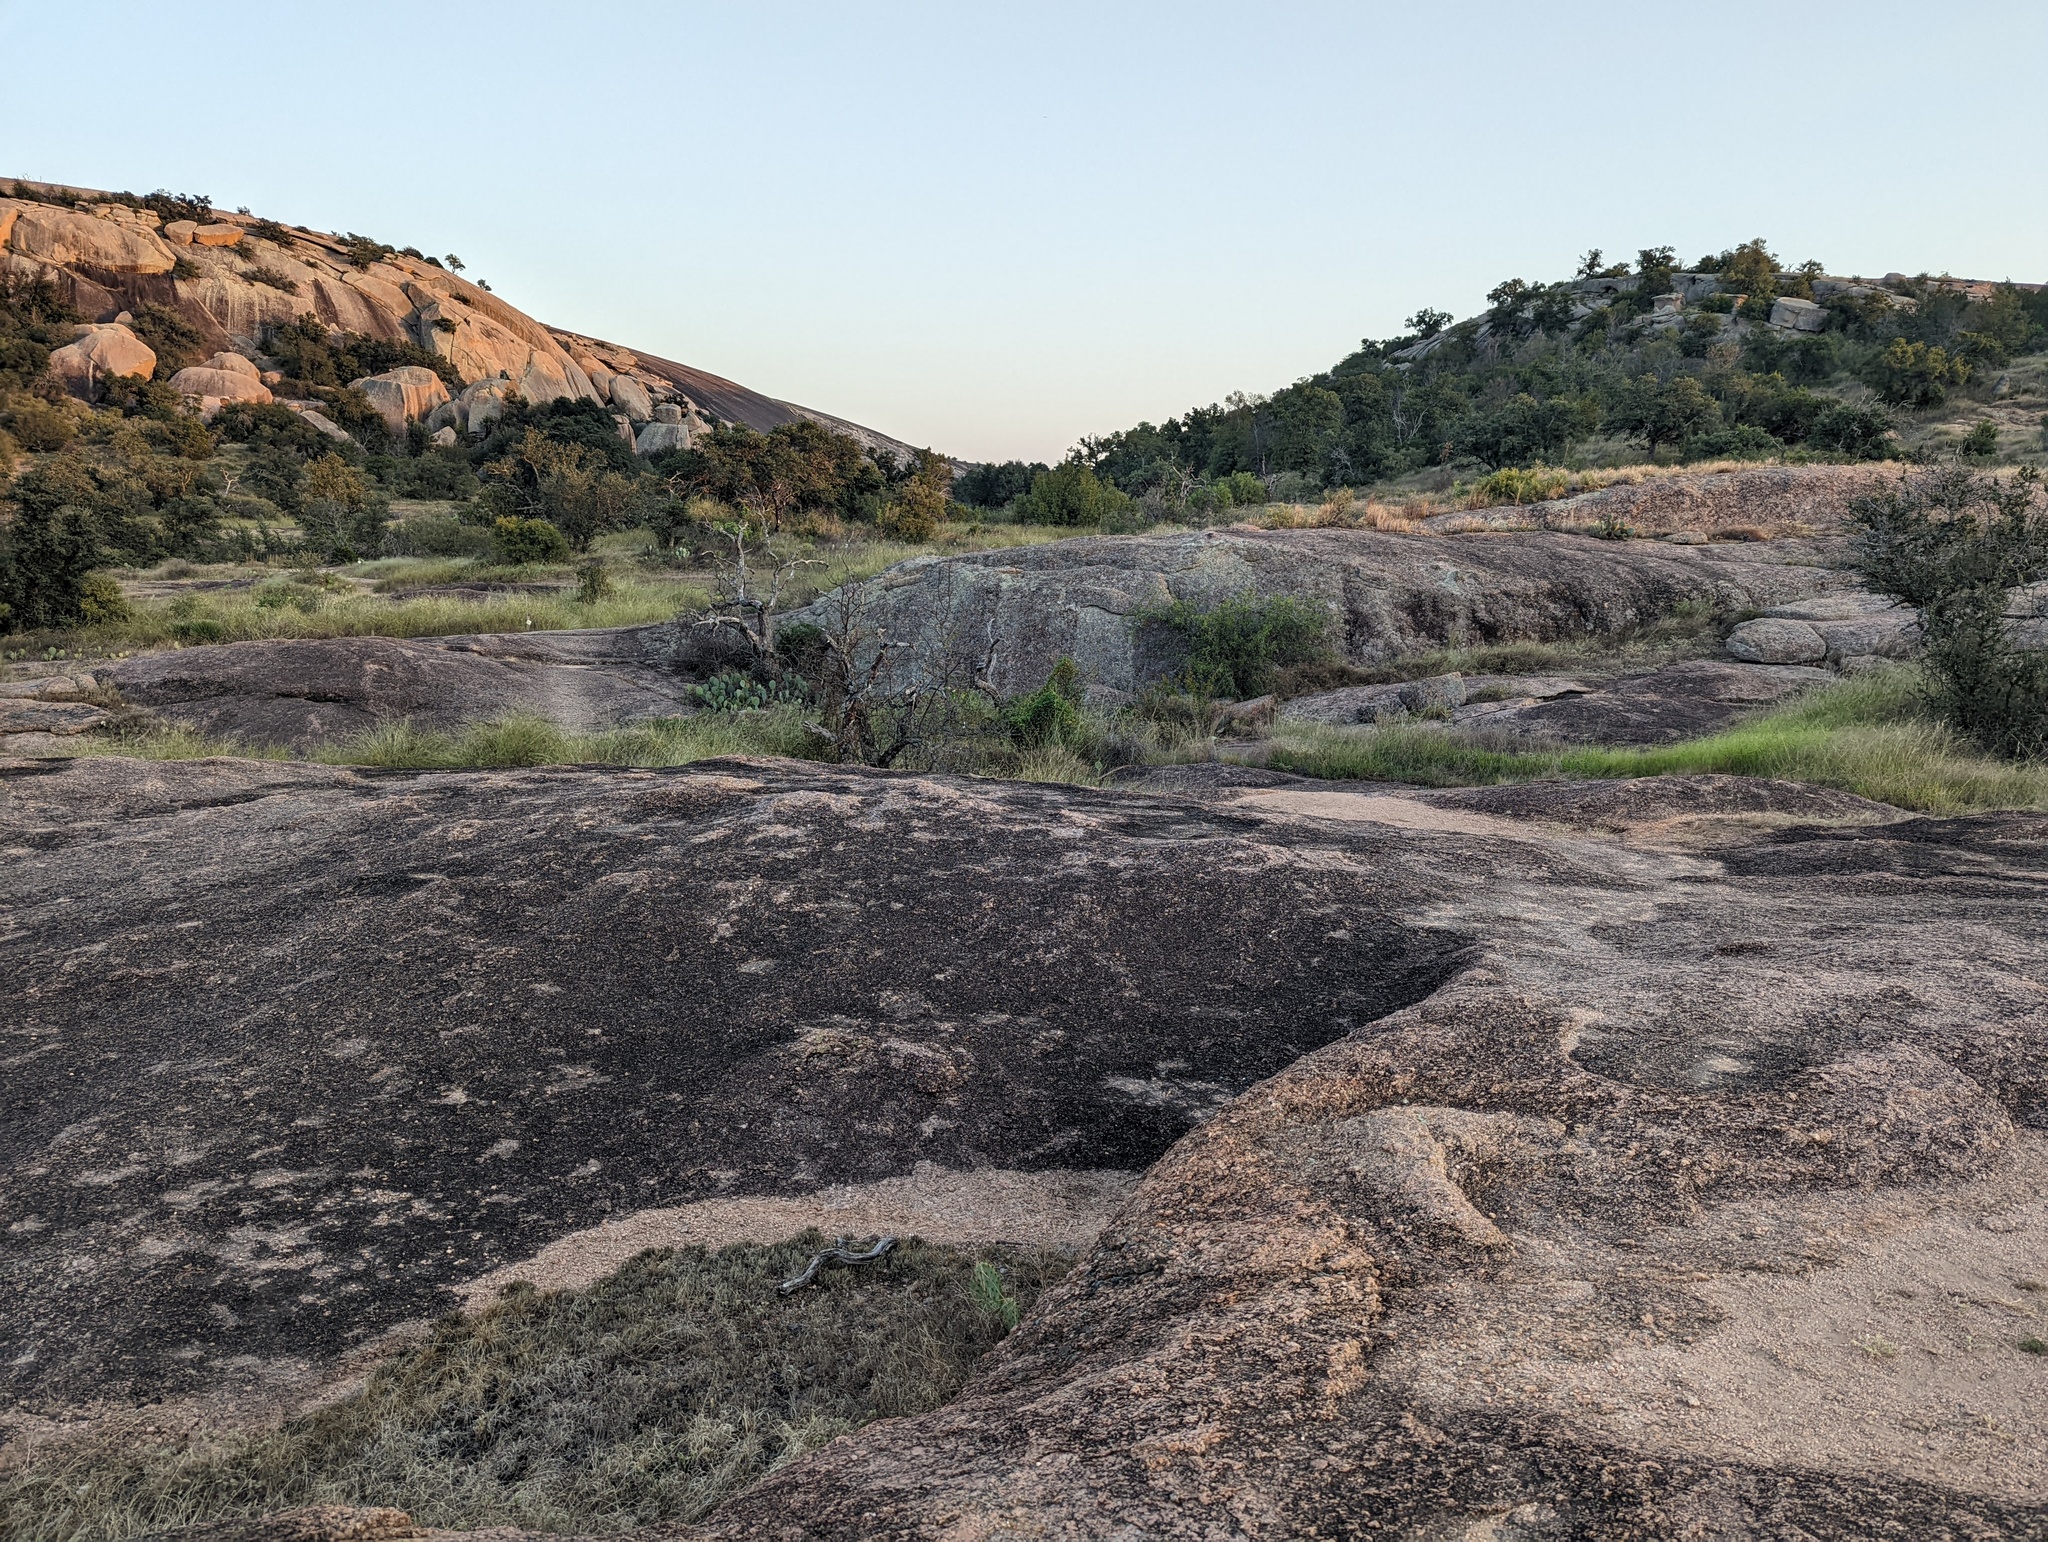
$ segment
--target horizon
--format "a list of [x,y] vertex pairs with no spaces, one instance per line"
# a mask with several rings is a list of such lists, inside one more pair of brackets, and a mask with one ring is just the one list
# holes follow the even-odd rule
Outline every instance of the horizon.
[[[2048,56],[2048,14],[2008,3],[1964,6],[1932,33],[1920,12],[1880,6],[1854,34],[1752,5],[1734,7],[1725,38],[1682,40],[1645,70],[1628,66],[1653,41],[1585,5],[1552,6],[1541,29],[1499,4],[1462,4],[1426,16],[1308,4],[1246,26],[1219,6],[1038,9],[1027,22],[904,5],[869,23],[815,6],[766,18],[699,6],[651,8],[599,30],[523,4],[498,12],[488,33],[369,4],[353,34],[243,4],[219,6],[205,30],[132,4],[55,16],[0,4],[0,40],[17,59],[94,60],[96,112],[79,114],[75,74],[24,70],[0,108],[10,176],[118,191],[203,191],[221,207],[460,256],[506,300],[543,322],[650,352],[965,460],[1058,460],[1077,439],[1315,374],[1426,305],[1469,317],[1501,278],[1561,279],[1593,245],[1630,262],[1639,246],[1672,244],[1686,263],[1761,233],[1788,264],[1815,258],[1837,273],[1940,272],[1981,279],[2048,280],[2048,212],[2013,190],[2048,181],[2047,117],[2026,62]],[[144,134],[126,103],[221,79],[258,83],[239,129],[223,133],[219,110],[159,113]],[[445,111],[434,115],[433,59],[462,65]],[[315,41],[331,107],[295,77]],[[1590,115],[1577,88],[1589,81],[1612,100]]]

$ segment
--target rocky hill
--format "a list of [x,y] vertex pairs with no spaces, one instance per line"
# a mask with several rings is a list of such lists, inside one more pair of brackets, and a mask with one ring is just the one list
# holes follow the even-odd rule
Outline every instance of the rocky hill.
[[[693,367],[541,323],[435,259],[360,238],[288,226],[247,214],[204,209],[205,220],[171,218],[127,195],[17,179],[13,198],[0,198],[0,277],[51,281],[89,325],[78,358],[59,361],[76,372],[126,373],[138,357],[121,319],[148,304],[170,308],[216,352],[215,367],[187,381],[188,395],[269,400],[268,385],[253,370],[234,380],[231,358],[259,355],[265,327],[308,318],[380,341],[411,343],[451,363],[461,389],[451,398],[438,382],[420,381],[418,399],[397,398],[398,413],[470,428],[511,390],[533,404],[576,397],[605,404],[645,436],[647,425],[673,417],[672,430],[715,419],[763,430],[807,418],[875,447],[909,455],[910,447],[882,433],[766,395]],[[684,434],[655,432],[649,448],[685,442]]]

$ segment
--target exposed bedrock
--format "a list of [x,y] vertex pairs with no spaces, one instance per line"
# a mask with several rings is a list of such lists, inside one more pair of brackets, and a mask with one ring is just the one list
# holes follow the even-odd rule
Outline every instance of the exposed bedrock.
[[395,1323],[443,1309],[445,1289],[616,1213],[737,1193],[782,1194],[909,1173],[914,1167],[1139,1169],[1252,1082],[1434,988],[1458,965],[1463,936],[1396,918],[1417,901],[1407,877],[1272,863],[1241,819],[1123,796],[769,767],[686,773],[389,775],[232,761],[164,765],[93,760],[15,764],[5,773],[3,970],[10,984],[0,1142],[9,1310],[0,1326],[0,1387],[40,1409],[106,1396],[152,1397],[259,1374],[236,1359],[327,1358]]
[[[1004,695],[1038,688],[1060,656],[1073,657],[1091,684],[1130,692],[1173,672],[1182,662],[1170,630],[1137,621],[1146,611],[1178,598],[1206,604],[1241,595],[1291,596],[1327,610],[1331,641],[1352,661],[1372,662],[1430,646],[1617,636],[1654,621],[1688,600],[1732,610],[1757,610],[1853,585],[1853,577],[1830,566],[1832,547],[1803,541],[1685,547],[1536,532],[1423,537],[1374,531],[1233,529],[1166,536],[1090,538],[952,557],[914,559],[851,589],[861,623],[906,646],[895,669],[970,683],[982,669]],[[844,630],[841,601],[829,596],[786,619]]]
[[721,1537],[2023,1537],[2048,1535],[2048,1387],[2023,1340],[2048,1336],[2047,817],[1924,819],[1804,786],[1710,777],[1412,793],[1200,766],[1158,776],[1165,793],[1105,792],[739,761],[671,771],[373,774],[314,766],[15,762],[2,775],[0,962],[12,982],[0,1138],[6,1396],[32,1410],[238,1388],[441,1308],[474,1277],[620,1211],[948,1168],[1150,1168],[1083,1261],[942,1410],[874,1425],[785,1468],[712,1518]]

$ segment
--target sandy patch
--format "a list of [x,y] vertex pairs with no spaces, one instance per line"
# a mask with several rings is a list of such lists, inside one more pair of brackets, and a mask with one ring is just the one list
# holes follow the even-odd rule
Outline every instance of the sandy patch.
[[1488,815],[1435,806],[1388,794],[1322,790],[1268,789],[1244,794],[1233,805],[1302,817],[1350,822],[1367,822],[1412,830],[1529,839],[1531,832],[1525,823]]
[[526,1280],[542,1290],[580,1288],[598,1281],[646,1249],[698,1245],[715,1248],[741,1242],[777,1242],[814,1225],[829,1236],[916,1235],[933,1242],[964,1245],[995,1243],[1076,1249],[1087,1246],[1134,1188],[1139,1175],[1120,1171],[956,1171],[921,1162],[909,1176],[860,1185],[839,1185],[796,1197],[738,1196],[634,1213],[555,1241],[530,1260],[502,1267],[455,1290],[471,1311],[491,1303],[506,1284]]

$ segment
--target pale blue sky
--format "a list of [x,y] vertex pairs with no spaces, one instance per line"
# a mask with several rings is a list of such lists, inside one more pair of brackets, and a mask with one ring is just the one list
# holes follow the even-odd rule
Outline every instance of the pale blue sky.
[[960,456],[1055,458],[1079,436],[1310,374],[1427,303],[1468,315],[1501,277],[1563,277],[1583,248],[1675,244],[1685,260],[1760,233],[1791,261],[1816,256],[1837,272],[1903,269],[2048,281],[2048,5],[2037,0],[1905,6],[1520,4],[784,5],[50,4],[0,0],[0,173],[126,189],[207,192],[220,204],[462,257],[504,297],[544,320],[659,353]]

